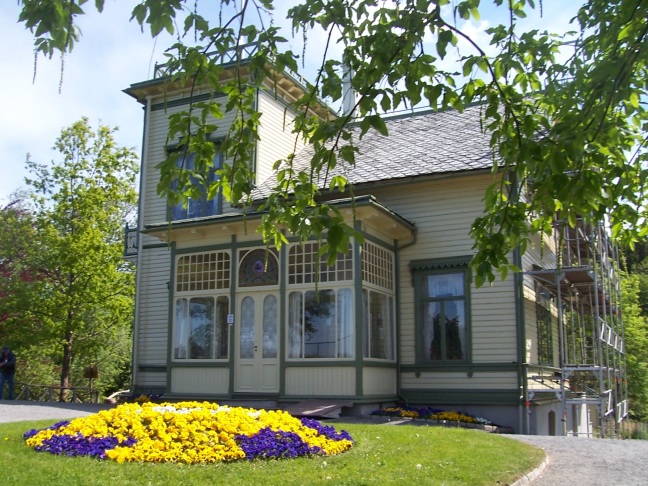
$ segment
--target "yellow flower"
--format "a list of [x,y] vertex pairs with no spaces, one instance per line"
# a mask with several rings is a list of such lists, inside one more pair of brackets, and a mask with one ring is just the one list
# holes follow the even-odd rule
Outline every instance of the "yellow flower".
[[57,434],[81,434],[87,437],[93,436],[98,437],[110,436],[117,437],[121,444],[129,438],[134,438],[138,442],[132,447],[118,446],[106,452],[106,457],[121,463],[133,461],[164,462],[179,462],[189,464],[239,460],[245,458],[245,453],[237,443],[236,437],[240,435],[251,437],[266,427],[276,431],[295,432],[311,447],[319,447],[326,454],[338,454],[352,448],[352,442],[347,440],[334,441],[320,435],[316,430],[303,426],[301,421],[282,411],[268,411],[237,407],[229,407],[207,402],[187,402],[156,404],[148,402],[125,404],[90,416],[72,420],[70,424],[57,430],[42,430],[26,441],[28,446],[35,447]]

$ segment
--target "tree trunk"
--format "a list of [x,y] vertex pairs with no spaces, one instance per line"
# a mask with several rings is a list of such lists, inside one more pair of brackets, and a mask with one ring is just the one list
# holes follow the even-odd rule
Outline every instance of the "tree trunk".
[[67,401],[68,393],[66,389],[70,386],[72,350],[73,333],[68,331],[65,336],[63,347],[63,356],[60,380],[61,387],[60,396],[60,401]]

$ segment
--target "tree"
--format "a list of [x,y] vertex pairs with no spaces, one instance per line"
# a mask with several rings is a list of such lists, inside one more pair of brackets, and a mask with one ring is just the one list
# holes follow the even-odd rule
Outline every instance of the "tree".
[[34,276],[22,265],[29,245],[35,235],[31,214],[25,203],[26,194],[14,194],[6,205],[0,208],[0,341],[5,342],[8,338],[9,331],[7,324],[11,316],[9,308],[6,304],[7,298],[11,293],[13,284],[17,281],[20,283],[33,280]]
[[[600,221],[607,217],[613,236],[628,245],[648,234],[646,211],[646,100],[648,45],[648,3],[644,0],[585,0],[574,20],[574,32],[559,36],[540,31],[520,32],[518,20],[535,12],[535,0],[493,0],[506,22],[486,30],[486,43],[480,43],[459,28],[461,20],[480,19],[480,0],[377,2],[373,0],[304,0],[288,12],[293,31],[306,37],[315,29],[326,31],[327,41],[316,79],[309,92],[291,105],[296,112],[295,137],[304,139],[314,150],[309,168],[293,166],[293,154],[277,162],[277,181],[263,209],[268,211],[261,227],[265,241],[279,245],[287,238],[278,229],[283,222],[295,236],[325,238],[330,262],[355,232],[333,208],[317,200],[322,189],[313,182],[339,164],[353,165],[356,150],[347,127],[357,118],[363,134],[372,128],[387,136],[383,115],[394,108],[428,105],[436,109],[462,109],[470,103],[482,103],[484,128],[490,132],[494,171],[501,176],[486,193],[484,214],[471,226],[476,252],[472,263],[478,286],[516,268],[507,259],[514,247],[524,252],[532,234],[551,233],[555,217],[574,226],[579,218]],[[149,28],[154,37],[164,31],[176,33],[176,21],[183,21],[176,43],[167,51],[166,69],[171,78],[192,87],[203,84],[228,95],[225,111],[235,111],[238,116],[222,147],[229,160],[210,189],[212,195],[222,187],[223,195],[240,204],[248,204],[253,185],[252,154],[260,118],[254,107],[254,92],[275,70],[297,70],[300,53],[280,49],[285,40],[272,18],[273,0],[224,0],[204,17],[198,10],[199,3],[180,0],[143,0],[133,8],[132,19]],[[162,164],[159,191],[173,206],[199,189],[191,185],[211,166],[215,148],[207,135],[215,129],[209,118],[224,116],[216,102],[199,102],[185,112],[171,115],[169,139],[181,138],[181,143],[197,154],[193,171],[176,167],[174,153]],[[36,53],[70,52],[79,38],[75,22],[87,0],[22,0],[21,21],[34,32]],[[352,85],[358,96],[352,112],[324,119],[312,115],[320,97],[335,103],[343,98],[341,60],[330,55],[333,43],[341,44],[344,62],[353,74]],[[212,53],[222,54],[249,42],[259,44],[246,66],[235,78],[224,82],[219,75],[223,68]],[[443,63],[460,43],[469,46],[460,59],[457,72]],[[327,181],[327,190],[347,191],[347,181],[339,176]],[[105,0],[94,0],[95,9],[102,11]]]
[[631,417],[636,420],[645,421],[648,417],[648,316],[642,309],[642,304],[640,296],[640,274],[624,274],[622,279],[623,317],[625,330],[628,388]]
[[[101,125],[95,132],[84,117],[61,132],[55,146],[61,156],[61,161],[49,167],[27,160],[27,166],[33,178],[25,180],[31,190],[31,210],[28,227],[19,235],[29,235],[29,243],[23,246],[14,266],[13,273],[26,271],[30,278],[13,278],[2,303],[8,317],[3,326],[11,340],[22,344],[27,355],[53,361],[58,367],[62,388],[80,383],[85,366],[100,365],[104,387],[108,386],[130,357],[134,294],[134,268],[123,260],[123,227],[136,202],[135,182],[137,157],[131,150],[116,146],[113,136],[114,129]],[[0,250],[7,249],[6,245],[0,245]]]

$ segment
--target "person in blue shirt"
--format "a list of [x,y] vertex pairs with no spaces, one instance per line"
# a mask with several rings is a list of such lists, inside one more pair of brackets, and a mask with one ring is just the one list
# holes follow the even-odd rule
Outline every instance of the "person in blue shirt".
[[16,356],[10,349],[8,346],[3,346],[0,358],[0,399],[4,398],[4,387],[6,382],[8,386],[8,400],[14,400],[14,380],[16,361]]

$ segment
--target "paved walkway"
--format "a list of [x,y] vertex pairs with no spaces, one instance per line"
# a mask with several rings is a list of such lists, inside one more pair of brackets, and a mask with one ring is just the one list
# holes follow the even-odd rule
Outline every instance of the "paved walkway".
[[53,402],[16,401],[0,400],[0,423],[34,420],[49,419],[66,419],[89,415],[97,412],[101,410],[110,408],[114,405],[102,404],[77,404]]

